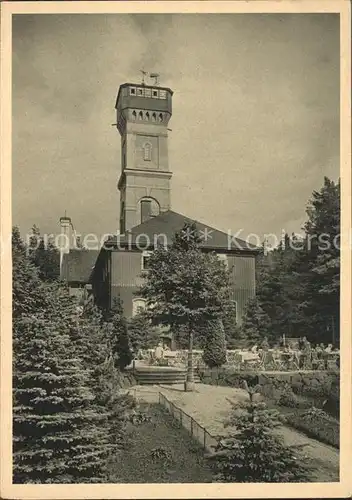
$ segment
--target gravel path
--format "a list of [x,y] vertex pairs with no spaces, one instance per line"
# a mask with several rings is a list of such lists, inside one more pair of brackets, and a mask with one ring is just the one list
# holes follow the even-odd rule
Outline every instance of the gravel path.
[[[158,401],[158,393],[162,392],[167,398],[193,418],[213,435],[225,435],[231,430],[224,427],[224,423],[228,418],[232,409],[231,401],[243,401],[247,399],[247,394],[242,389],[202,384],[197,384],[195,392],[184,392],[183,385],[161,386],[137,386],[133,387],[138,397],[149,402]],[[312,460],[319,471],[316,477],[323,477],[327,481],[339,481],[339,451],[335,448],[308,437],[304,434],[289,427],[283,426],[278,431],[283,437],[287,445],[304,445],[304,454]]]

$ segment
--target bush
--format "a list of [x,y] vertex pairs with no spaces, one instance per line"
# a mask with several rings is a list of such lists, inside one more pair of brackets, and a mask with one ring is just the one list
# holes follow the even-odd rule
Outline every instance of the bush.
[[226,363],[226,345],[224,328],[222,322],[213,320],[215,321],[209,321],[205,327],[205,331],[203,359],[207,366],[211,368],[215,367],[219,367]]
[[291,408],[298,408],[299,406],[299,402],[297,398],[293,392],[287,392],[289,391],[281,393],[281,394],[279,398],[278,403],[280,406],[283,406]]
[[316,408],[312,408],[304,412],[296,412],[293,414],[286,416],[287,423],[296,429],[304,431],[307,435],[338,448],[339,448],[339,422],[322,410]]
[[282,438],[274,433],[274,429],[281,424],[281,415],[275,410],[268,410],[265,404],[253,401],[256,388],[248,390],[250,400],[245,404],[234,406],[234,409],[241,408],[243,412],[233,414],[229,424],[236,426],[236,432],[219,443],[213,456],[209,457],[214,466],[216,474],[216,480],[223,482],[304,482],[308,480],[309,470],[297,447],[285,445]]
[[279,397],[278,401],[278,405],[287,407],[292,408],[297,408],[301,405],[297,397],[292,390],[291,386],[288,384],[286,384],[283,389]]

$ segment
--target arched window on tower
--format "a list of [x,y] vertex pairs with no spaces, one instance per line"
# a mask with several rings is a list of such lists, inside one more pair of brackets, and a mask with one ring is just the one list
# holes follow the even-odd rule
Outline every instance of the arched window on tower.
[[158,118],[159,122],[162,122],[163,120],[163,115],[164,114],[160,113]]
[[160,213],[160,206],[158,202],[154,199],[153,198],[145,197],[140,200],[140,209],[141,223],[142,223],[150,219],[150,218],[158,216]]
[[152,121],[154,121],[155,122],[157,118],[156,117],[156,113],[153,113],[152,116]]
[[132,120],[136,120],[137,118],[137,114],[135,110],[132,112]]
[[143,113],[141,110],[138,115],[139,120],[143,120]]
[[145,117],[148,122],[150,118],[150,116],[149,111],[148,113],[147,111]]
[[152,157],[152,147],[151,143],[147,142],[143,144],[143,155],[144,161],[151,161]]

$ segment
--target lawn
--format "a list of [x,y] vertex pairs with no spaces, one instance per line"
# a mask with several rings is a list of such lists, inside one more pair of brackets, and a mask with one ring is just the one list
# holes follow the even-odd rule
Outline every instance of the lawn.
[[188,432],[184,428],[179,428],[172,417],[156,404],[144,404],[143,408],[151,417],[151,421],[135,425],[129,424],[125,440],[125,449],[115,456],[109,465],[110,482],[119,483],[210,483],[212,479],[212,473],[203,456],[203,451],[198,444],[191,440]]

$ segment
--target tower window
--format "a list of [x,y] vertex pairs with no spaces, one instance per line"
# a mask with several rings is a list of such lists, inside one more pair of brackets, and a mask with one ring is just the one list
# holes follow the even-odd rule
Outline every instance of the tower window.
[[153,113],[152,116],[152,121],[156,121],[156,113]]
[[143,96],[144,94],[144,89],[140,88],[138,88],[137,91],[137,95],[139,96]]
[[160,99],[166,99],[166,92],[165,90],[161,90],[160,89],[159,94]]
[[144,161],[151,161],[152,145],[148,142],[144,144],[143,149],[143,153]]
[[156,200],[152,198],[142,198],[140,201],[140,205],[141,223],[145,222],[145,221],[150,219],[150,218],[158,216],[160,213],[160,206],[157,200]]
[[144,112],[140,111],[138,116],[139,120],[143,120],[143,113]]
[[151,89],[147,89],[146,87],[145,92],[145,97],[146,97],[150,98],[151,96]]
[[135,87],[131,87],[130,90],[130,95],[134,95],[132,96],[136,95],[136,88]]
[[135,120],[137,119],[137,114],[135,110],[132,112],[132,119]]
[[153,97],[158,98],[158,90],[153,90]]
[[146,120],[149,121],[150,117],[150,116],[149,112],[146,112]]
[[159,122],[162,122],[163,120],[163,115],[164,114],[160,113],[158,118]]

